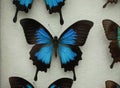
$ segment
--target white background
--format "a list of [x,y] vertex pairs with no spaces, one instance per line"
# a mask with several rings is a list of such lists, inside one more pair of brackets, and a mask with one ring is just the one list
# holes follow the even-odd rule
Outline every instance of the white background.
[[[120,63],[115,64],[114,68],[111,70],[109,67],[112,62],[112,58],[108,48],[109,44],[109,42],[106,38],[104,32],[102,24],[102,20],[105,19],[109,19],[113,20],[119,24],[120,24],[120,0],[117,5],[111,4],[110,4],[104,9],[102,8],[103,4],[105,4],[107,0],[66,0],[65,5],[62,9],[63,15],[65,22],[63,26],[61,27],[59,23],[59,16],[60,15],[56,14],[49,15],[47,10],[46,9],[45,5],[44,0],[34,0],[34,2],[32,8],[29,12],[28,14],[22,13],[24,12],[19,12],[18,16],[18,20],[17,23],[13,23],[12,20],[14,16],[16,8],[15,7],[12,3],[12,0],[1,0],[1,9],[0,7],[1,13],[1,25],[0,23],[1,29],[1,57],[0,61],[1,73],[0,78],[1,76],[0,84],[1,82],[0,88],[10,88],[8,78],[12,76],[17,76],[22,77],[29,81],[33,84],[34,73],[35,75],[36,67],[31,63],[33,63],[29,58],[29,51],[31,50],[32,46],[27,44],[25,38],[22,27],[21,26],[19,22],[20,19],[25,18],[31,18],[35,19],[44,25],[50,31],[52,35],[59,35],[67,28],[76,21],[84,19],[93,21],[94,25],[89,34],[86,42],[84,46],[80,47],[83,53],[82,57],[83,59],[75,69],[76,69],[77,81],[75,81],[72,87],[73,88],[105,88],[105,81],[108,80],[113,80],[119,84],[120,84]],[[52,61],[51,66],[47,73],[41,72],[39,72],[38,77],[39,77],[37,82],[35,82],[37,88],[46,88],[54,81],[60,78],[65,77],[73,78],[73,76],[72,72],[64,72],[64,69],[61,69],[59,60],[59,56],[57,59],[53,57]],[[50,24],[50,27],[47,25]]]

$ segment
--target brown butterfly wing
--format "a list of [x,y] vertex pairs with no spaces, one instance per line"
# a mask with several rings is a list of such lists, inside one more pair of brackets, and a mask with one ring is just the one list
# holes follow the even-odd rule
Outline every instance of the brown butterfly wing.
[[118,36],[117,38],[118,34],[118,27],[119,27],[117,23],[113,22],[112,20],[106,19],[107,20],[103,20],[103,25],[107,39],[110,40],[112,40],[109,47],[110,49],[111,56],[113,57],[113,61],[111,65],[110,64],[110,68],[114,68],[113,67],[115,63],[120,61],[120,56],[119,52],[120,54],[120,49],[118,43]]
[[9,77],[9,81],[11,88],[28,88],[27,86],[31,87],[30,88],[34,88],[32,84],[26,80],[20,77]]
[[102,21],[103,25],[107,39],[110,40],[117,40],[117,31],[118,27],[119,27],[117,23],[113,22],[112,20],[107,19],[103,20],[103,23]]
[[106,88],[119,88],[120,86],[116,83],[114,81],[108,80],[104,83],[106,84]]
[[112,63],[110,67],[111,68],[113,68],[114,64],[118,62],[120,62],[120,49],[118,45],[118,41],[116,40],[115,42],[115,40],[111,42],[109,48],[110,48],[110,52],[113,58],[114,58]]

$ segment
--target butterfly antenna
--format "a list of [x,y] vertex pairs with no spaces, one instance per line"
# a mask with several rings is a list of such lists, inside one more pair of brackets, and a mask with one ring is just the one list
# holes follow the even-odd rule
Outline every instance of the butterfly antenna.
[[73,80],[76,81],[76,76],[75,69],[73,69]]
[[39,70],[37,68],[35,75],[34,80],[37,81],[37,77],[38,73]]
[[60,24],[63,25],[64,23],[64,22],[61,10],[59,11],[60,19]]
[[49,29],[51,30],[54,35],[55,35],[55,33],[51,28],[50,24],[48,24]]
[[16,12],[14,17],[13,20],[14,24],[17,20],[17,15],[19,10],[16,8]]
[[103,8],[105,8],[109,2],[108,0],[103,6]]

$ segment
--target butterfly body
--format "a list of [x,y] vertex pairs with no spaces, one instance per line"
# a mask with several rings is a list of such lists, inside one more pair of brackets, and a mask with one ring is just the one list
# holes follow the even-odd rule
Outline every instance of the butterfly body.
[[[35,88],[31,83],[24,79],[20,77],[10,77],[9,80],[11,88]],[[71,88],[73,83],[73,80],[69,78],[61,78],[57,80],[51,84],[48,88]]]
[[47,69],[50,68],[50,67],[52,56],[55,52],[55,57],[57,57],[57,53],[59,55],[61,63],[61,68],[64,68],[64,71],[73,71],[74,76],[74,80],[76,80],[75,70],[74,69],[78,64],[79,60],[82,60],[82,56],[81,58],[82,53],[79,47],[80,46],[84,45],[85,42],[88,34],[90,30],[93,25],[93,22],[85,20],[79,21],[70,26],[70,27],[63,32],[59,38],[57,36],[53,37],[52,36],[50,33],[43,25],[36,21],[32,19],[27,18],[20,21],[20,22],[24,30],[25,36],[28,43],[29,44],[35,44],[31,50],[30,53],[30,59],[33,60],[33,65],[36,65],[37,68],[36,73],[34,79],[37,80],[37,77],[38,71],[42,71],[47,72]]
[[116,62],[120,62],[120,29],[119,25],[112,21],[113,20],[105,19],[107,20],[103,20],[103,28],[104,26],[106,36],[108,40],[111,40],[109,47],[110,48],[110,52],[113,58],[113,61],[110,67],[110,68],[114,68],[113,67]]
[[118,2],[118,0],[108,0],[103,6],[104,9],[106,7],[108,3],[112,3],[110,4],[114,3],[117,4]]
[[54,46],[53,44],[54,47],[55,57],[57,57],[57,53],[58,45],[59,40],[58,42],[58,38],[59,37],[55,36],[53,42]]

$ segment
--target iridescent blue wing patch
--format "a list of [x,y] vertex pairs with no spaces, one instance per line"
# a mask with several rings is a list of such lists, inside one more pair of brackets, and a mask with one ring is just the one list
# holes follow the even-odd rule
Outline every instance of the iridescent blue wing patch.
[[73,83],[73,80],[69,78],[63,78],[59,79],[52,83],[48,88],[71,88]]
[[28,18],[20,20],[20,24],[22,25],[25,35],[27,43],[30,44],[49,44],[50,42],[51,40],[52,42],[53,37],[52,36],[46,28],[41,24],[35,20]]
[[27,19],[29,18],[25,19],[24,19],[20,21],[21,24],[24,30],[25,36],[28,43],[29,44],[35,44],[31,50],[30,53],[30,59],[33,60],[33,66],[34,64],[37,68],[36,73],[34,79],[36,82],[37,78],[38,71],[43,71],[47,72],[47,68],[51,67],[50,66],[50,64],[53,52],[54,51],[53,46],[53,38],[52,36],[47,29],[38,22],[32,19]]
[[61,44],[65,44],[79,46],[85,45],[84,44],[86,40],[90,30],[93,25],[93,22],[86,20],[81,20],[83,21],[79,21],[75,23],[68,28],[67,27],[67,31],[66,29],[62,34],[59,39],[59,41]]
[[16,22],[17,21],[17,17],[18,11],[23,11],[27,13],[30,8],[31,10],[31,8],[33,1],[34,0],[13,0],[13,4],[17,5],[16,6],[16,11],[15,15],[13,19],[13,22]]
[[11,88],[34,88],[32,84],[26,80],[20,77],[10,77],[9,80]]
[[61,63],[62,69],[63,67],[65,71],[73,71],[74,77],[73,76],[74,80],[76,80],[75,69],[74,69],[76,65],[78,65],[79,60],[83,60],[82,59],[81,57],[82,53],[79,47],[77,46],[81,46],[84,45],[85,42],[87,38],[88,34],[90,30],[93,25],[93,22],[85,20],[81,20],[83,21],[79,21],[75,23],[62,33],[62,34],[59,39],[59,42],[58,51],[61,61]]
[[46,5],[47,9],[47,11],[48,9],[50,14],[58,12],[60,15],[60,23],[61,25],[64,24],[64,20],[63,19],[61,10],[63,5],[65,4],[65,0],[45,0]]

